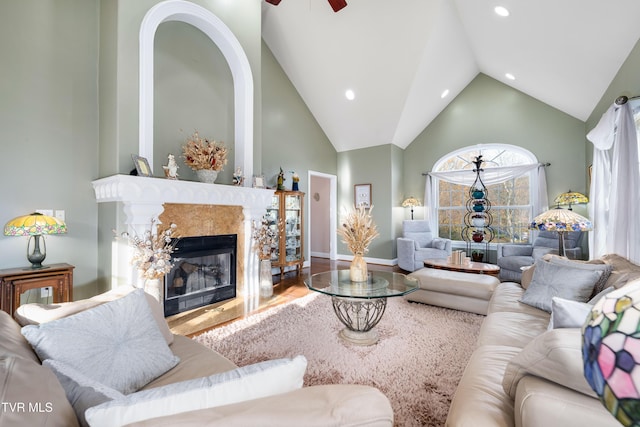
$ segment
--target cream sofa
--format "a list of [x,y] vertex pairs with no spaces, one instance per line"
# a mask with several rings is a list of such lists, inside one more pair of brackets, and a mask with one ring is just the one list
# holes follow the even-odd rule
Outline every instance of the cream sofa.
[[[148,419],[130,424],[138,426],[232,426],[393,426],[393,413],[389,401],[380,391],[372,387],[357,385],[326,385],[299,388],[286,393],[205,409],[194,410],[157,418],[150,412]],[[5,312],[0,312],[0,394],[2,402],[0,409],[0,426],[58,426],[71,427],[79,425],[79,420],[65,395],[65,391],[53,371],[43,365],[21,332],[21,326]],[[155,319],[172,353],[181,359],[177,365],[142,388],[146,390],[218,373],[234,370],[237,366],[223,356],[186,337],[171,334],[167,326],[159,306],[151,297],[146,296]],[[132,288],[122,288],[87,300],[46,306],[30,304],[21,306],[15,316],[24,324],[35,324],[69,316],[130,294]]]
[[[581,329],[577,327],[548,330],[550,313],[520,302],[533,272],[523,274],[523,284],[504,282],[497,286],[490,301],[487,316],[482,325],[477,344],[454,395],[446,423],[449,427],[494,427],[513,426],[521,427],[621,426],[599,401],[583,377]],[[612,266],[612,272],[604,286],[617,288],[640,281],[640,267],[616,255],[604,256],[601,261]]]

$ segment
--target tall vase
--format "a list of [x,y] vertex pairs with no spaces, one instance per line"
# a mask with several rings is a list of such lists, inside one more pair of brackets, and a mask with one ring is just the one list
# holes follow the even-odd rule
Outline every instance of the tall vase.
[[353,282],[366,282],[368,274],[366,262],[362,254],[355,254],[353,259],[350,265],[350,280]]
[[218,173],[217,171],[213,170],[206,169],[202,169],[200,170],[196,170],[196,174],[198,178],[201,182],[208,183],[214,183],[217,177]]
[[155,298],[160,304],[164,304],[164,289],[161,278],[155,278],[153,279],[146,279],[144,286],[144,291]]
[[272,273],[271,260],[267,258],[268,259],[260,259],[259,268],[259,286],[260,296],[267,298],[273,296],[273,282]]

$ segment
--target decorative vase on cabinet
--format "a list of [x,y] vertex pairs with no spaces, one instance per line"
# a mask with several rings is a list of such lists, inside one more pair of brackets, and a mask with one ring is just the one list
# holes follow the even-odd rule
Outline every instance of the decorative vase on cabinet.
[[304,197],[305,193],[297,191],[278,190],[274,194],[271,207],[267,209],[270,217],[275,218],[275,224],[280,217],[284,222],[284,229],[279,235],[277,249],[273,251],[271,261],[272,267],[280,268],[281,277],[287,268],[294,267],[297,273],[301,272],[304,261]]

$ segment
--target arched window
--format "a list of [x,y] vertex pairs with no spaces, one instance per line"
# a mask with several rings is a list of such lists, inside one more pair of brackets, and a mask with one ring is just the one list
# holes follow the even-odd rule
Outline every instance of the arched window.
[[[495,232],[493,243],[503,243],[507,242],[524,243],[529,242],[529,232],[528,227],[532,219],[538,193],[538,161],[532,153],[520,147],[504,144],[485,144],[462,148],[446,155],[436,162],[433,169],[434,183],[433,189],[437,189],[436,200],[432,200],[437,208],[437,220],[439,236],[458,241],[462,240],[461,233],[464,226],[464,218],[469,186],[475,177],[473,160],[481,154],[484,161],[481,167],[490,175],[490,169],[495,168],[494,172],[505,170],[504,177],[493,177],[487,187],[493,218],[492,226]],[[468,177],[463,173],[453,171],[468,171]],[[448,179],[449,174],[452,178]]]

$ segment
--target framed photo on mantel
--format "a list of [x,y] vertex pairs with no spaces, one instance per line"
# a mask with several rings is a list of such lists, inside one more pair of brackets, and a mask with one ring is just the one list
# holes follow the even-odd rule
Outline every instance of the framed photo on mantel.
[[372,184],[355,184],[354,187],[354,204],[356,208],[363,206],[367,209],[371,207],[372,200],[371,199],[371,192]]

